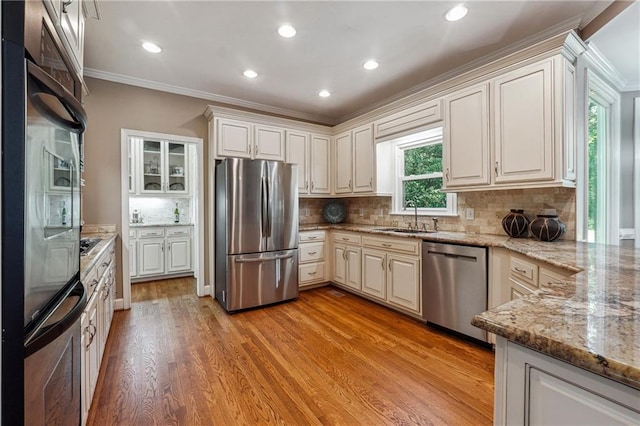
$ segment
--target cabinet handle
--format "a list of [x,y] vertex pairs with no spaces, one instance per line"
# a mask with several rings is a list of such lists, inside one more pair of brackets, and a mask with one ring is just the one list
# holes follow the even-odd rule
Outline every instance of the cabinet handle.
[[350,180],[348,186],[351,191],[352,189],[352,180]]
[[98,284],[98,280],[97,279],[93,279],[90,285],[90,287],[94,287]]
[[314,271],[313,272],[309,272],[308,275],[314,275],[318,272]]
[[164,252],[164,244],[163,242],[161,246],[162,252]]
[[372,190],[372,176],[370,179],[369,186]]
[[497,160],[495,163],[495,169],[494,167],[495,175],[497,178],[498,176],[498,169],[499,163]]
[[447,182],[449,181],[449,168],[446,169],[445,177]]
[[258,155],[259,153],[259,148],[258,144],[255,144],[255,155]]
[[67,13],[67,7],[72,4],[73,0],[67,0],[69,1],[64,1],[62,4],[62,13]]
[[314,182],[315,181],[311,181],[311,189],[313,192],[314,189],[314,185],[315,187]]
[[347,237],[342,237],[342,240],[345,241],[349,241],[349,238]]
[[313,240],[317,238],[317,236],[309,236],[307,237],[309,240]]
[[520,273],[524,273],[522,274],[526,273],[526,270],[518,268],[519,267],[514,267],[514,270]]
[[314,251],[312,252],[308,252],[309,255],[314,255],[318,252]]
[[385,268],[385,262],[383,258],[381,261],[381,267],[383,271]]
[[309,185],[308,181],[305,181],[305,190],[308,190],[309,186]]
[[390,259],[388,262],[388,268],[391,272],[392,268],[392,263]]
[[385,247],[390,247],[393,245],[386,243],[382,243],[382,246]]
[[248,147],[248,152],[250,156],[251,154],[252,148],[250,144]]

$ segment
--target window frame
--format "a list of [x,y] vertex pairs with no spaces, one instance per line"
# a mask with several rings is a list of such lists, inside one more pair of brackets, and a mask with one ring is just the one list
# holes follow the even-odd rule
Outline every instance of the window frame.
[[[407,215],[414,214],[414,207],[404,207],[403,186],[403,182],[439,178],[444,179],[444,173],[440,172],[418,175],[404,176],[404,150],[439,144],[443,144],[443,136],[442,127],[437,128],[425,131],[402,138],[395,141],[393,148],[395,158],[393,174],[392,211],[389,215]],[[446,208],[417,208],[417,214],[421,216],[457,216],[457,195],[454,193],[445,193],[446,197]]]

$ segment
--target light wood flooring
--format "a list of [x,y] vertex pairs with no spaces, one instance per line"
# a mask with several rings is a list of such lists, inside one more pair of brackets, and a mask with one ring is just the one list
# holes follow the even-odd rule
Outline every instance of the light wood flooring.
[[491,351],[451,337],[395,312],[333,287],[325,287],[300,293],[297,301],[229,315],[211,297],[195,297],[193,279],[183,278],[132,285],[132,310],[116,312],[106,348],[97,388],[89,416],[88,425],[211,425],[270,424],[305,425],[323,424],[366,425],[400,424],[479,425],[492,423],[494,355]]

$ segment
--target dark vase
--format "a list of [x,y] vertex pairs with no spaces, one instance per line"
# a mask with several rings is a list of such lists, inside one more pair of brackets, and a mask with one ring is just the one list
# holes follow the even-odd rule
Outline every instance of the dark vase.
[[566,225],[555,215],[539,215],[531,222],[529,229],[532,235],[539,240],[549,242],[554,241],[561,237],[566,232]]
[[529,221],[523,213],[525,211],[516,209],[511,209],[509,213],[502,219],[502,226],[504,230],[509,236],[518,238],[519,237],[526,237],[528,231]]

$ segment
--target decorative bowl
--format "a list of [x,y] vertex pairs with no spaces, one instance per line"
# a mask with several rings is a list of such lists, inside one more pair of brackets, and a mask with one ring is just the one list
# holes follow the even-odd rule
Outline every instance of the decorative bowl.
[[338,200],[330,200],[323,206],[322,214],[326,222],[335,224],[341,222],[345,219],[347,211],[345,206],[343,202]]

